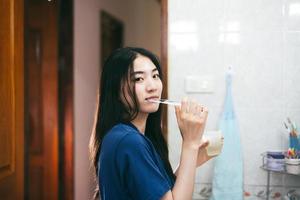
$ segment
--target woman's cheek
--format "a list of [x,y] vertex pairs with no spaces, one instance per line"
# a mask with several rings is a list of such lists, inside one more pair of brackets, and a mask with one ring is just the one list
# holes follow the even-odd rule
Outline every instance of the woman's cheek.
[[136,87],[136,92],[135,90],[138,100],[141,101],[145,98],[143,98],[143,94],[142,87],[140,85],[136,85],[135,89]]

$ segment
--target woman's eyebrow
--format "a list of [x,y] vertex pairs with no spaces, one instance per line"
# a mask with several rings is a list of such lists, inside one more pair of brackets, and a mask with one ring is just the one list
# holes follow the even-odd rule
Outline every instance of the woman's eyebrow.
[[[146,72],[144,71],[134,71],[136,72],[132,72],[131,75],[131,76],[134,75],[139,74],[143,74]],[[152,69],[152,72],[159,71],[157,70],[159,69],[156,68]]]

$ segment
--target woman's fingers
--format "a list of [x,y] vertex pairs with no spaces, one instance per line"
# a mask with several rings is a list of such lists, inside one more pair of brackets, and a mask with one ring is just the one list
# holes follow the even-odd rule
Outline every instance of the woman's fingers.
[[207,108],[202,105],[198,103],[197,103],[195,99],[189,99],[186,97],[184,98],[183,98],[181,102],[181,106],[179,106],[175,107],[176,115],[179,116],[179,113],[181,117],[179,118],[189,118],[187,117],[196,118],[204,118],[206,119],[208,112]]
[[204,108],[203,106],[201,114],[204,119],[206,120],[208,115],[208,110],[205,106]]
[[181,106],[175,106],[175,109],[177,121],[181,134],[182,138],[185,143],[194,147],[205,146],[209,144],[206,142],[202,144],[201,145],[201,140],[205,126],[206,122],[207,114],[207,109],[203,106],[192,99],[183,98],[181,102]]
[[200,116],[201,116],[201,114],[203,111],[203,106],[199,104],[198,104],[196,108],[197,115]]
[[180,106],[175,106],[175,111],[177,122],[179,123],[180,116],[180,112],[181,112]]
[[182,124],[181,123],[181,110],[180,106],[175,106],[175,112],[178,125]]
[[190,112],[195,115],[197,114],[197,109],[196,111],[198,104],[195,99],[191,99],[190,103],[189,101]]
[[189,112],[188,106],[189,106],[187,97],[184,97],[181,102],[181,112],[187,113],[188,112]]

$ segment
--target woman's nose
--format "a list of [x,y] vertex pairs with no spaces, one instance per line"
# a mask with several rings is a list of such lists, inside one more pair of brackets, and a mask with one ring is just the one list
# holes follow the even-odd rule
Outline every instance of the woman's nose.
[[156,85],[155,80],[151,80],[153,79],[147,81],[146,90],[149,91],[153,91],[157,90],[157,83]]

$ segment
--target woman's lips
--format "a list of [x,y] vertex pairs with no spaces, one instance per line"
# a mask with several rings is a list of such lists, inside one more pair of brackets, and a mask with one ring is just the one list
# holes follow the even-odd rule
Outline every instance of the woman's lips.
[[159,97],[155,96],[156,97],[149,97],[145,99],[147,100],[159,100]]

